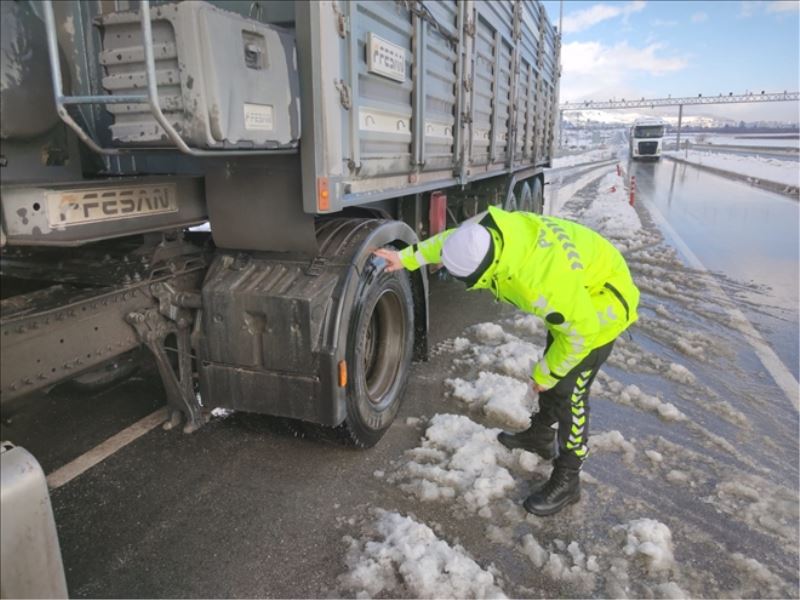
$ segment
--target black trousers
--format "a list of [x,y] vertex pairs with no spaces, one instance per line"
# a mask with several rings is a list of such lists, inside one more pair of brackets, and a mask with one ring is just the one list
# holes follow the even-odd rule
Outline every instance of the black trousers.
[[[610,354],[614,344],[613,340],[605,345],[593,350],[552,388],[539,394],[539,412],[534,414],[531,419],[532,424],[551,426],[558,422],[558,431],[559,453],[554,462],[557,466],[579,470],[588,453],[589,415],[589,394],[591,386],[600,368]],[[548,332],[546,348],[550,348],[552,337]]]

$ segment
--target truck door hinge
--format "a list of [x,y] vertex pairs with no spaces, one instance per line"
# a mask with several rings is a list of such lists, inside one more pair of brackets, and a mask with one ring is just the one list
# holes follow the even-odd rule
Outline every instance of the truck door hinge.
[[340,96],[340,102],[345,109],[348,110],[352,107],[351,90],[349,86],[340,78],[337,82],[335,79],[334,84],[339,92]]
[[349,32],[349,17],[342,12],[340,10],[337,3],[333,1],[332,7],[336,15],[336,27],[338,35],[344,40]]
[[476,30],[476,25],[474,19],[471,18],[465,22],[464,27],[464,34],[470,37],[474,37]]

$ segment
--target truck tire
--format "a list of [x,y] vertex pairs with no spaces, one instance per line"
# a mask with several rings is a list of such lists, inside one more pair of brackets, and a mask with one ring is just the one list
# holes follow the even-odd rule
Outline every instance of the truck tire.
[[523,182],[520,187],[517,202],[517,210],[525,212],[531,212],[532,208],[532,196],[531,189],[528,182]]
[[535,177],[530,180],[531,184],[530,188],[531,190],[531,207],[528,211],[538,214],[543,214],[544,204],[543,189],[541,177]]
[[339,429],[347,443],[362,448],[372,447],[378,442],[392,423],[400,407],[408,379],[414,344],[414,307],[412,290],[408,275],[405,271],[388,273],[371,258],[361,280],[359,290],[351,314],[346,356],[348,368],[346,419]]

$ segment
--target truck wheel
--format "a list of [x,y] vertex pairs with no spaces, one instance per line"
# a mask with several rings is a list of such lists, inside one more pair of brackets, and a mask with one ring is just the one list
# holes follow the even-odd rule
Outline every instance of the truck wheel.
[[517,210],[525,212],[531,212],[532,208],[532,196],[531,189],[528,183],[524,182],[520,187],[519,193],[519,197],[517,201]]
[[379,269],[371,258],[362,277],[361,288],[351,314],[351,326],[347,344],[348,379],[346,408],[347,416],[340,428],[347,443],[363,448],[372,447],[379,441],[393,421],[400,407],[407,382],[413,353],[414,333],[414,309],[412,291],[408,275],[405,271],[391,274]]
[[528,210],[537,214],[543,214],[544,205],[543,188],[541,178],[537,177],[531,180],[531,208]]

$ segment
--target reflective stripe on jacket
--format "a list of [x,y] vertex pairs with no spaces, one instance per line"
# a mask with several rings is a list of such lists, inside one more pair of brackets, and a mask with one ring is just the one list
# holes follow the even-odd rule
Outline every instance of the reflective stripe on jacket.
[[[613,340],[638,318],[639,291],[635,285],[622,255],[609,241],[590,229],[568,220],[522,212],[511,213],[491,206],[488,213],[480,222],[495,233],[495,260],[471,289],[492,289],[497,297],[543,319],[553,338],[553,342],[543,358],[534,367],[532,376],[535,382],[547,388],[552,387],[591,351]],[[450,229],[401,251],[400,258],[406,270],[415,270],[426,264],[440,263],[444,240],[456,230]]]

